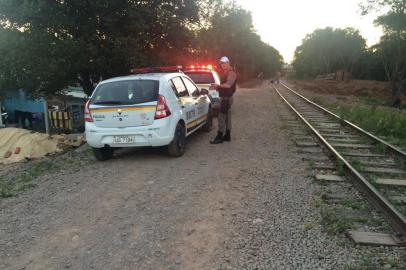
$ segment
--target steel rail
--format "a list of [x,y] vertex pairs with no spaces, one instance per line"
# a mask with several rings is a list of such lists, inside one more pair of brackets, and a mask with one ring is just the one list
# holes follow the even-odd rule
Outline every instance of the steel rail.
[[282,85],[296,95],[307,101],[309,103],[313,105],[322,110],[328,114],[338,119],[347,125],[355,129],[363,134],[368,136],[374,140],[378,141],[386,146],[393,152],[404,157],[406,157],[406,152],[395,146],[387,142],[372,134],[365,130],[346,120],[337,115],[323,107],[315,103],[297,92],[286,85],[284,83],[280,82]]
[[[281,98],[290,108],[311,130],[316,136],[319,141],[334,155],[336,159],[342,162],[347,175],[358,189],[365,194],[367,198],[389,221],[394,229],[397,233],[397,240],[399,244],[406,244],[406,218],[397,210],[394,207],[389,201],[380,194],[378,190],[355,169],[321,134],[305,119],[284,96],[280,92],[274,85],[275,90]],[[310,101],[308,99],[304,98],[306,101]],[[320,105],[316,107],[322,108]]]

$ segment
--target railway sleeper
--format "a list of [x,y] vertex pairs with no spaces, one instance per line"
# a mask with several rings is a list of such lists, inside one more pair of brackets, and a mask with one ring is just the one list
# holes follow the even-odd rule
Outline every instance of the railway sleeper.
[[319,148],[313,148],[308,147],[304,148],[300,148],[298,152],[300,153],[304,153],[319,154],[323,154],[323,151]]
[[391,179],[383,178],[379,178],[375,180],[375,183],[382,185],[397,186],[399,186],[406,187],[406,179]]
[[347,148],[364,149],[370,149],[376,147],[372,145],[362,144],[352,144],[336,143],[332,143],[331,145],[334,147],[343,148]]
[[368,153],[354,152],[341,152],[341,154],[345,156],[356,157],[367,157],[374,158],[385,157],[385,155],[372,153]]
[[377,173],[394,174],[406,174],[406,171],[404,170],[399,169],[395,168],[391,168],[375,167],[364,167],[363,170],[364,172],[373,173]]
[[323,134],[322,132],[322,136],[329,138],[344,138],[348,139],[353,138],[360,138],[359,136],[351,134],[339,133],[341,134]]
[[299,147],[313,147],[318,146],[318,144],[314,142],[304,141],[296,141],[296,145]]
[[390,199],[398,204],[406,205],[406,196],[392,196]]
[[319,163],[315,163],[317,164],[313,164],[312,167],[313,169],[326,170],[335,170],[336,168],[336,166],[332,164],[327,164]]
[[395,236],[391,234],[381,233],[370,232],[360,231],[349,231],[348,230],[347,235],[354,243],[362,245],[388,246],[398,246],[402,244],[402,241]]
[[353,143],[355,144],[360,142],[359,140],[347,139],[336,139],[328,138],[328,141],[332,143],[347,143],[351,144]]
[[322,181],[338,182],[342,182],[344,181],[343,177],[339,176],[340,175],[326,174],[316,174],[315,176],[315,180]]

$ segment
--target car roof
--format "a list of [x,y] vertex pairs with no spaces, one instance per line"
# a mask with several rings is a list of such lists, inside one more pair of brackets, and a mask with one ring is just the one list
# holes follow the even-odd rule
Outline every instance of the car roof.
[[147,73],[145,74],[140,74],[124,76],[111,78],[100,82],[100,84],[122,81],[131,80],[143,80],[141,79],[150,80],[159,80],[164,77],[168,79],[173,77],[176,76],[185,76],[185,74],[181,73]]

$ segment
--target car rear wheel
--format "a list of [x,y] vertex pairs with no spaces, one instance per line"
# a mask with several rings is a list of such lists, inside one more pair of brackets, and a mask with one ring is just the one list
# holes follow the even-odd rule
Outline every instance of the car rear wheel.
[[108,147],[105,147],[101,148],[94,148],[92,149],[95,157],[96,157],[96,159],[100,161],[104,161],[112,158],[114,152],[113,148]]
[[179,157],[183,155],[185,151],[185,147],[186,137],[185,127],[180,123],[178,123],[175,130],[174,138],[170,144],[168,146],[168,152],[170,156],[175,157]]
[[206,122],[202,127],[201,130],[205,132],[210,132],[212,130],[213,122],[213,115],[212,110],[210,107],[209,109]]

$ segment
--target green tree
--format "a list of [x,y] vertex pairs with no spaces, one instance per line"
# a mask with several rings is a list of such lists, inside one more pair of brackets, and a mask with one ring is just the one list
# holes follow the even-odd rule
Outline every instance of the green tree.
[[221,55],[225,55],[229,56],[243,79],[255,77],[261,72],[269,76],[277,70],[281,69],[283,61],[282,57],[276,49],[262,41],[258,34],[256,34],[253,24],[251,14],[247,11],[233,4],[226,6],[221,6],[212,16],[208,26],[202,29],[198,35],[198,43],[197,58],[206,61],[216,61]]
[[[53,1],[39,0],[0,0],[0,52],[2,56],[0,67],[0,90],[25,88],[32,94],[43,94],[57,92],[74,83],[79,83],[87,94],[91,94],[95,84],[103,78],[127,74],[132,67],[149,65],[176,61],[176,56],[188,51],[192,45],[193,35],[190,26],[199,22],[199,8],[198,1],[189,0],[151,1],[114,0],[57,0]],[[173,51],[178,54],[172,56]]]
[[[365,39],[360,35],[359,31],[352,28],[340,29],[334,29],[329,27],[324,29],[318,29],[304,38],[301,45],[296,48],[293,64],[294,67],[298,76],[303,78],[310,77],[314,77],[320,74],[324,74],[334,72],[339,69],[343,69],[351,72],[355,71],[356,64],[360,61],[367,49]],[[356,76],[359,74],[353,74]]]
[[372,11],[378,12],[380,14],[375,21],[376,24],[383,27],[384,35],[377,46],[377,52],[381,59],[384,66],[387,79],[392,83],[392,94],[396,103],[400,103],[400,91],[405,90],[406,72],[406,0],[368,0],[360,4],[364,15]]

